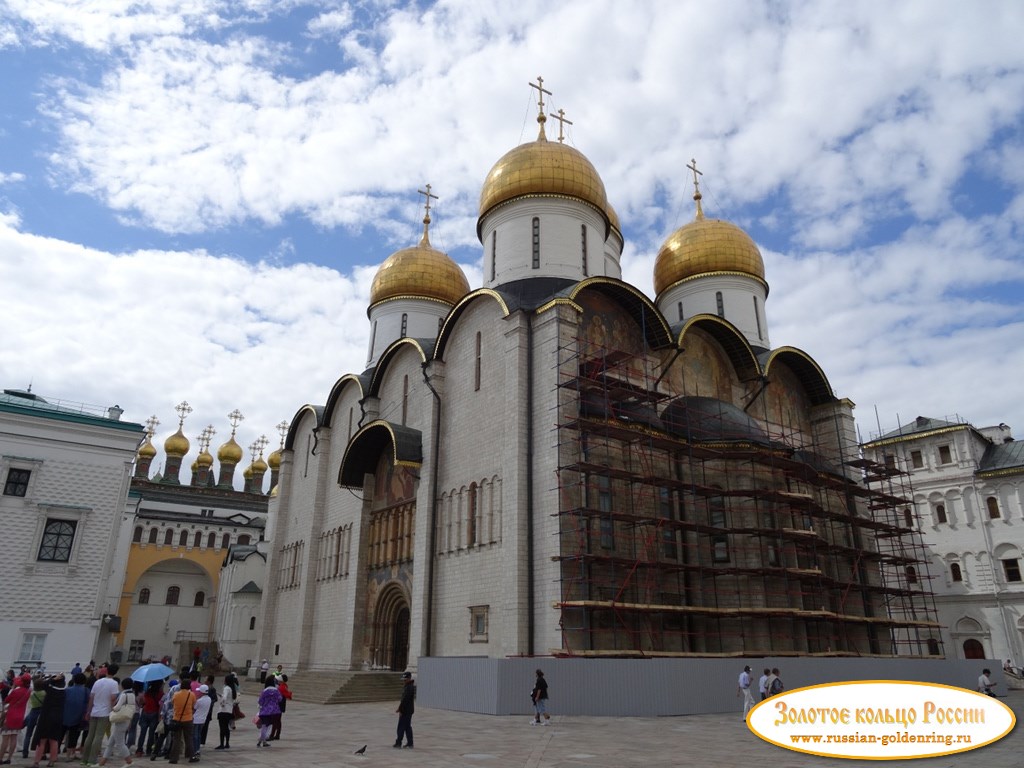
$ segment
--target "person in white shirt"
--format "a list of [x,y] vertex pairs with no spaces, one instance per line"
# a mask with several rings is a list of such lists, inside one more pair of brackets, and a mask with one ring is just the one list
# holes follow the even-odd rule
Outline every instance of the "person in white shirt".
[[749,665],[746,665],[740,674],[738,679],[737,698],[742,694],[743,698],[743,717],[745,719],[749,711],[754,705],[754,701],[750,690],[752,683],[751,669]]
[[200,758],[200,752],[202,725],[205,724],[209,716],[213,701],[208,694],[209,690],[208,686],[204,684],[198,687],[194,706],[193,719],[193,754],[190,758],[190,762],[198,762]]
[[112,677],[118,672],[118,665],[111,664],[106,667],[106,674],[98,679],[92,687],[87,706],[89,714],[89,727],[87,736],[83,746],[82,759],[83,766],[97,765],[97,757],[103,744],[103,740],[109,725],[109,716],[119,694],[119,685]]
[[214,749],[230,749],[230,732],[234,717],[234,708],[237,702],[238,693],[237,686],[237,679],[232,672],[225,676],[225,685],[218,702],[219,707],[218,718],[220,745]]
[[989,669],[984,669],[978,680],[978,691],[986,694],[992,697],[997,697],[993,690],[994,684],[990,678],[991,673]]
[[770,668],[764,668],[763,673],[759,679],[759,692],[762,701],[766,699],[768,695],[768,689],[766,685],[770,675]]

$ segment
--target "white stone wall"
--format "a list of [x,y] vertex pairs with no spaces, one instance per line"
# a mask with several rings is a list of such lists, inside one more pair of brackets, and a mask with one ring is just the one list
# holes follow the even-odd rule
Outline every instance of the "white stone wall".
[[[391,300],[377,304],[370,310],[369,317],[371,328],[367,368],[375,365],[384,351],[392,343],[403,337],[435,339],[439,332],[439,321],[448,315],[451,306],[443,302],[427,299],[410,299]],[[402,316],[406,315],[406,331],[402,333]]]
[[[0,411],[0,484],[5,482],[12,467],[31,471],[26,497],[0,495],[0,517],[3,521],[5,563],[4,589],[0,590],[0,660],[9,667],[19,660],[24,634],[46,635],[41,656],[49,670],[67,670],[77,661],[109,654],[112,639],[101,622],[103,614],[116,612],[117,604],[110,598],[120,587],[108,585],[135,452],[143,430],[114,428]],[[40,543],[47,518],[73,521],[76,525],[70,561],[64,563],[38,561]]]
[[717,274],[692,278],[676,284],[663,292],[658,298],[658,307],[669,322],[674,325],[680,322],[678,306],[682,302],[684,320],[699,314],[718,315],[717,293],[721,291],[725,319],[737,327],[752,346],[767,349],[771,348],[765,309],[767,290],[763,283],[751,277],[737,274]]

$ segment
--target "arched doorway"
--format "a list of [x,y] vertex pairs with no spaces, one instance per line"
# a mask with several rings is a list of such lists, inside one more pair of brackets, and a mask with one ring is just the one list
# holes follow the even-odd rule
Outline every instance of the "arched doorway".
[[410,624],[410,610],[408,601],[402,588],[394,583],[387,586],[381,593],[374,612],[372,649],[374,667],[400,671],[404,670],[408,664]]
[[964,659],[984,659],[985,657],[984,649],[982,645],[977,639],[969,638],[963,642]]

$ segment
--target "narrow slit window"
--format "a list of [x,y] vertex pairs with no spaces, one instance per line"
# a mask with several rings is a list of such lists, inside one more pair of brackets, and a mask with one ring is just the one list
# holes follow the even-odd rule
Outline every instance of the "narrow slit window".
[[539,217],[532,218],[532,269],[540,269],[540,222]]
[[763,340],[763,334],[758,300],[756,296],[753,298],[754,314],[756,323],[758,338],[759,340]]
[[496,240],[497,232],[495,229],[492,233],[491,250],[491,279],[493,282],[496,278]]
[[407,334],[408,328],[408,313],[403,313],[401,319],[401,327],[400,336],[404,338]]
[[475,391],[479,391],[481,387],[481,381],[482,367],[481,363],[482,347],[482,339],[481,332],[477,332],[475,342],[475,368],[474,372],[475,380]]
[[584,277],[588,276],[587,247],[587,229],[586,225],[581,225],[581,244],[582,266],[582,272]]
[[719,290],[716,294],[716,302],[717,312],[718,316],[723,318],[725,317],[724,302],[723,293]]

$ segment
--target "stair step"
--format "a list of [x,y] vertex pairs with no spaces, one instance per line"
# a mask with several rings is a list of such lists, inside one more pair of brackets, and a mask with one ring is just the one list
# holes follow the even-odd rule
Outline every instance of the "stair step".
[[401,697],[403,684],[400,673],[391,672],[333,671],[329,672],[299,671],[289,677],[289,686],[296,700],[325,704],[344,703],[359,703],[381,701],[398,701]]

